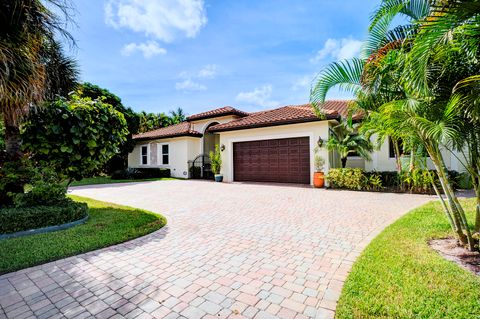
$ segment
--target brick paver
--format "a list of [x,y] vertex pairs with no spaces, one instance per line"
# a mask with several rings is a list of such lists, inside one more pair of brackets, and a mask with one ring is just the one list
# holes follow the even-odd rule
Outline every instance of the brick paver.
[[329,191],[282,185],[234,184],[195,181],[161,181],[146,183],[83,187],[75,188],[71,193],[163,213],[168,219],[168,225],[153,234],[119,245],[0,276],[0,318],[85,318],[93,316],[99,318],[213,318],[333,318],[336,304],[345,279],[354,260],[373,237],[388,224],[409,210],[432,199],[427,196],[339,191]]

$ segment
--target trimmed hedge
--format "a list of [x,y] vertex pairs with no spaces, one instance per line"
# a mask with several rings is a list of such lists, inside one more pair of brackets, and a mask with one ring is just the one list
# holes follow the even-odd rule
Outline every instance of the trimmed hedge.
[[28,230],[63,224],[79,220],[87,216],[88,212],[88,206],[84,203],[75,202],[69,199],[67,199],[58,205],[50,206],[20,207],[6,208],[0,209],[0,234],[5,234]]
[[[338,168],[330,170],[326,177],[329,182],[329,187],[335,189],[345,189],[361,191],[374,191],[397,192],[407,192],[421,194],[436,194],[431,184],[430,176],[433,176],[435,182],[441,190],[437,175],[433,172],[426,170],[418,169],[411,172],[405,172],[401,173],[388,171],[384,172],[366,172],[359,168]],[[459,173],[455,171],[449,171],[449,177],[455,190],[459,187]]]
[[126,168],[128,169],[116,171],[112,174],[111,179],[115,180],[130,179],[134,180],[137,179],[161,178],[167,178],[171,177],[170,169],[160,168]]

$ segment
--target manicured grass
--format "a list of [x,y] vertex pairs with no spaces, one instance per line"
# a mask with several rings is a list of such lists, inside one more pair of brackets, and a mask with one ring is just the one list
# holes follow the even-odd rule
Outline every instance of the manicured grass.
[[170,180],[175,180],[175,178],[158,178],[142,179],[134,180],[130,179],[120,180],[114,180],[112,179],[108,176],[95,176],[97,177],[85,178],[80,181],[75,181],[70,184],[70,186],[81,186],[90,185],[105,184],[122,183],[143,182],[149,181]]
[[[354,318],[468,318],[480,318],[480,278],[453,263],[446,260],[428,246],[427,241],[433,238],[443,238],[452,236],[449,225],[441,210],[440,203],[430,203],[411,212],[384,230],[366,249],[356,262],[345,284],[337,309],[337,319]],[[473,218],[474,200],[464,201],[469,211],[470,222]]]
[[0,273],[4,273],[82,253],[119,243],[145,235],[161,228],[166,224],[166,220],[163,216],[142,210],[113,204],[76,196],[70,196],[74,200],[87,203],[89,207],[89,219],[85,224],[61,231],[4,240],[0,240]]

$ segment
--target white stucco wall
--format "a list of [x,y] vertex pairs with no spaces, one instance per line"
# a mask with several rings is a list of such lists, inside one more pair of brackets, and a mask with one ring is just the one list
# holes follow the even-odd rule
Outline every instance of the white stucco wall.
[[[311,184],[313,183],[314,161],[313,162],[314,153],[313,151],[320,136],[324,140],[328,140],[328,128],[329,124],[326,120],[321,122],[315,122],[295,124],[261,128],[222,132],[220,132],[220,144],[225,146],[225,149],[222,153],[222,167],[221,172],[224,176],[224,180],[228,182],[233,181],[234,172],[233,163],[233,143],[238,142],[261,140],[289,138],[300,137],[310,137],[310,158]],[[322,147],[319,154],[326,160],[325,169],[327,173],[329,166],[329,158],[327,150]]]
[[[172,177],[181,178],[188,178],[188,161],[194,158],[198,153],[201,139],[193,137],[177,137],[175,138],[157,139],[138,143],[128,157],[128,166],[133,168],[150,167],[166,168],[170,169]],[[169,165],[162,165],[158,155],[158,144],[169,144]],[[141,145],[149,145],[149,165],[141,165]]]
[[[372,153],[372,161],[365,161],[365,171],[396,171],[396,162],[395,158],[390,158],[389,153],[389,144],[388,140],[385,140],[380,149]],[[442,152],[445,162],[445,164],[448,170],[455,170],[461,172],[465,171],[463,167],[459,164],[457,159],[447,150],[443,150]],[[408,155],[402,157],[402,163],[407,166],[411,158]],[[427,163],[428,169],[435,169],[430,159],[427,158]],[[346,162],[350,161],[350,159]]]

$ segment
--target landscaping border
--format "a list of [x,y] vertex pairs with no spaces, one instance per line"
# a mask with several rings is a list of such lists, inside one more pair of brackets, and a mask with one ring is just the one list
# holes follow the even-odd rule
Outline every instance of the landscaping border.
[[79,220],[74,221],[66,223],[59,225],[50,226],[34,229],[16,232],[14,233],[4,234],[0,234],[0,240],[6,239],[26,236],[31,235],[46,233],[62,230],[64,230],[85,223],[88,219],[89,217],[88,213],[86,216]]

